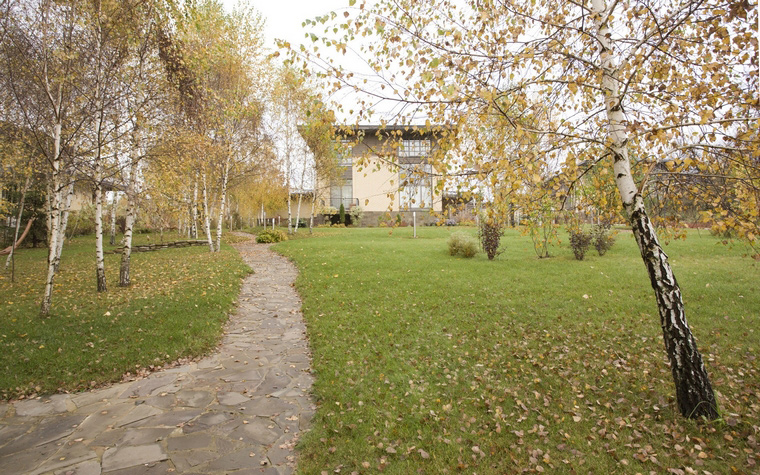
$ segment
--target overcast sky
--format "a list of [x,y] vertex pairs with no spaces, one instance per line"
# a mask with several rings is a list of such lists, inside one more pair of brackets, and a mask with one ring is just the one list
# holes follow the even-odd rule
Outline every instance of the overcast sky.
[[[304,42],[304,31],[301,24],[305,19],[309,19],[326,14],[332,11],[340,11],[348,6],[348,0],[249,0],[246,2],[260,12],[266,21],[265,34],[267,46],[275,50],[275,38],[283,39],[295,46]],[[222,0],[226,7],[230,10],[237,4],[239,0]]]

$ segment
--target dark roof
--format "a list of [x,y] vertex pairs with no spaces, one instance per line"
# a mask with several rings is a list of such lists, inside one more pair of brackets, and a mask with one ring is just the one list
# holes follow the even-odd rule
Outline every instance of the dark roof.
[[449,129],[452,127],[439,124],[432,124],[429,126],[422,124],[406,124],[402,125],[382,124],[368,124],[366,125],[350,125],[338,126],[338,128],[342,128],[360,131],[396,131],[398,130],[412,132],[430,132]]

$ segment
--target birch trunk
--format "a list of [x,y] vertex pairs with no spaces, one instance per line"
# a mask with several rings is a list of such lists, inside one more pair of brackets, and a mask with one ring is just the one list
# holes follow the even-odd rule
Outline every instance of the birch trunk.
[[311,211],[309,225],[309,233],[313,235],[313,227],[315,211],[316,196],[316,192],[315,190],[313,197],[311,207]]
[[60,236],[57,241],[57,247],[56,251],[57,257],[55,267],[57,273],[60,263],[60,259],[65,239],[65,233],[67,228],[71,204],[74,194],[74,182],[72,178],[68,183],[65,197],[63,200],[62,208],[60,209],[61,217],[59,229]]
[[214,243],[212,239],[210,221],[210,211],[208,203],[207,177],[204,171],[202,175],[203,187],[202,191],[203,199],[204,225],[204,229],[209,247],[210,252],[214,253]]
[[100,3],[96,3],[97,19],[95,26],[98,50],[96,68],[95,101],[98,118],[96,124],[95,135],[97,150],[95,156],[95,223],[96,245],[96,270],[97,292],[103,292],[107,291],[103,246],[103,236],[104,232],[103,225],[103,169],[102,156],[103,138],[104,106],[103,95],[104,81],[102,67],[102,32],[100,22],[101,16]]
[[300,213],[302,201],[302,193],[299,193],[296,215],[296,218],[294,228],[294,233],[297,233],[298,227],[299,227]]
[[217,224],[215,249],[211,250],[219,253],[221,246],[221,242],[223,227],[223,222],[225,210],[227,190],[227,185],[229,173],[229,156],[226,160],[223,172],[222,183],[222,188],[221,192],[218,223]]
[[50,227],[50,233],[48,244],[47,272],[44,291],[40,309],[41,316],[49,316],[52,304],[52,299],[53,285],[59,259],[58,246],[58,240],[60,235],[61,219],[61,212],[63,197],[61,179],[61,169],[62,161],[60,152],[62,125],[60,121],[54,123],[53,132],[53,155],[52,164],[51,187],[52,195],[49,201]]
[[198,187],[199,189],[198,181],[198,177],[197,172],[194,180],[194,184],[193,199],[191,209],[191,223],[190,227],[191,233],[191,237],[194,239],[198,239],[198,230],[197,226],[198,216]]
[[46,187],[45,206],[46,216],[45,220],[46,228],[46,234],[48,243],[49,245],[52,233],[52,202],[54,194],[52,184],[52,178],[46,179]]
[[288,218],[288,234],[292,234],[292,220],[291,215],[292,217],[291,204],[292,199],[290,189],[289,187],[288,192],[287,206]]
[[115,245],[116,225],[116,215],[118,200],[118,192],[114,192],[113,201],[111,205],[110,214],[110,245]]
[[120,263],[119,284],[120,287],[127,287],[131,285],[130,270],[132,241],[136,210],[136,182],[137,166],[139,159],[139,148],[138,127],[136,124],[132,134],[133,139],[128,180],[126,190],[127,204],[125,220],[125,229],[122,244],[123,249]]
[[681,292],[666,255],[658,240],[653,226],[647,215],[643,199],[637,188],[631,173],[628,151],[628,135],[619,87],[619,68],[615,60],[609,25],[611,14],[603,0],[593,0],[594,19],[596,30],[596,38],[600,47],[603,74],[602,81],[608,124],[608,140],[613,157],[613,168],[617,186],[653,288],[658,306],[665,347],[667,352],[676,389],[676,399],[680,411],[684,417],[715,419],[719,417],[716,400],[700,353],[686,320]]
[[96,270],[97,292],[106,292],[107,288],[104,259],[103,242],[103,236],[104,232],[102,214],[103,209],[102,202],[102,165],[98,165],[98,169],[96,172],[95,195],[95,223],[96,245]]
[[131,189],[127,190],[127,204],[125,220],[125,230],[122,242],[122,254],[120,263],[119,284],[120,287],[127,287],[131,285],[130,270],[132,239],[135,211],[134,195]]

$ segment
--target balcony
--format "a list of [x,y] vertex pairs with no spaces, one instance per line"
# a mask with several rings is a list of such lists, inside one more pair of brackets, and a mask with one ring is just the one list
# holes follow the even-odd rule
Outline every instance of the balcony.
[[359,206],[359,198],[330,198],[330,206],[336,209],[340,208],[341,204],[343,205],[345,210],[349,210],[353,206]]

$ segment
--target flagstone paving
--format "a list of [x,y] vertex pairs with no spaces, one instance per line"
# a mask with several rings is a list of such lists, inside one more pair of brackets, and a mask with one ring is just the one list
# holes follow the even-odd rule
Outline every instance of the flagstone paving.
[[172,473],[195,474],[288,474],[293,472],[296,462],[294,448],[300,434],[307,429],[314,409],[309,393],[312,384],[309,350],[300,308],[300,300],[292,285],[298,271],[289,261],[269,250],[269,246],[248,241],[235,246],[255,272],[244,280],[235,315],[231,316],[224,339],[216,353],[196,362],[154,373],[147,378],[80,394],[65,394],[11,403],[0,403],[0,471],[4,474],[154,474]]

